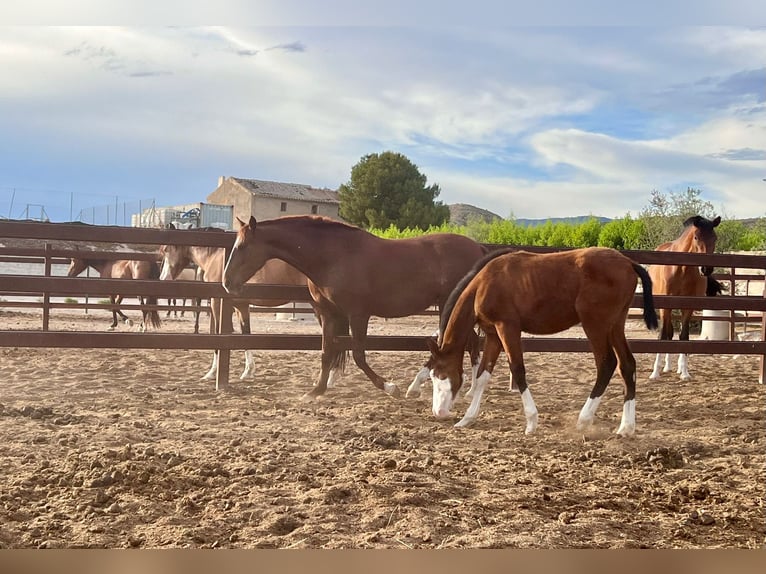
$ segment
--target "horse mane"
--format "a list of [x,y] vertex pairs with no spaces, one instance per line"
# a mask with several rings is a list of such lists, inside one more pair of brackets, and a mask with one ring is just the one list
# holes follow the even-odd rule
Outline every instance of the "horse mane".
[[473,267],[455,286],[446,301],[442,309],[440,319],[438,343],[441,344],[441,339],[445,331],[453,310],[459,297],[473,278],[492,260],[500,256],[517,251],[516,249],[510,248],[504,249],[497,249],[490,252],[476,262]]
[[295,225],[299,225],[311,228],[323,228],[332,227],[349,230],[358,231],[369,233],[357,226],[325,216],[317,215],[289,215],[273,219],[265,220],[257,222],[257,226],[275,224],[281,224],[285,223]]

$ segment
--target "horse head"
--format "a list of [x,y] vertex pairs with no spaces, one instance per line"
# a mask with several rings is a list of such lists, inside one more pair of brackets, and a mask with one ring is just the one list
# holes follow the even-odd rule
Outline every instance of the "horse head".
[[[688,218],[684,223],[684,226],[690,229],[689,234],[691,241],[690,252],[714,254],[717,239],[717,235],[715,229],[720,223],[721,217],[717,216],[713,221],[699,215]],[[702,274],[709,277],[715,269],[711,266],[703,266],[701,269]]]
[[236,239],[230,255],[224,269],[222,283],[227,292],[237,294],[242,287],[271,257],[266,255],[262,243],[257,237],[257,221],[252,215],[247,223],[236,217],[239,227]]
[[[177,278],[185,268],[187,268],[191,262],[191,256],[188,246],[166,244],[159,247],[159,253],[162,258],[162,267],[159,278],[162,280],[168,280]],[[168,229],[177,229],[173,223],[169,223],[166,227]]]
[[433,397],[432,404],[432,410],[435,417],[441,419],[449,416],[456,396],[463,383],[463,347],[459,349],[457,354],[442,352],[436,337],[427,337],[427,342],[431,355],[426,365],[430,370]]

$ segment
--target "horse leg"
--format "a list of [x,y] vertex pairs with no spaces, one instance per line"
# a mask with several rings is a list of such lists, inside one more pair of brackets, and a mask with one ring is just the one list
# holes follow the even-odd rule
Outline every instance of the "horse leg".
[[472,386],[473,393],[469,407],[463,417],[455,426],[459,428],[471,425],[478,417],[482,395],[489,382],[499,354],[503,347],[496,331],[493,330],[491,333],[487,333],[485,339],[484,350],[481,361],[478,368],[478,376],[475,382]]
[[[185,308],[186,302],[186,298],[182,299],[182,309],[179,316],[184,317],[185,311],[184,306]],[[178,314],[174,315],[177,316],[177,315]],[[174,301],[176,301],[175,299]],[[176,312],[177,314],[177,311]]]
[[400,391],[396,385],[388,382],[382,377],[373,371],[366,361],[365,345],[366,341],[369,316],[363,316],[359,317],[351,317],[349,324],[351,332],[352,342],[352,356],[356,364],[368,377],[375,387],[394,397],[399,397]]
[[521,338],[521,333],[517,327],[513,326],[501,325],[499,331],[502,343],[509,361],[510,373],[510,390],[517,389],[521,396],[526,422],[525,434],[531,434],[535,432],[538,425],[538,411],[526,381],[526,372],[523,357]]
[[[170,307],[174,305],[174,300],[170,298],[168,298],[167,301],[168,306]],[[166,317],[170,317],[171,313],[171,309],[169,308],[166,312]]]
[[[421,385],[430,378],[431,363],[430,358],[423,367],[419,370],[411,384],[409,386],[405,394],[406,398],[418,398],[421,394]],[[433,338],[438,338],[439,330],[437,329],[432,335]]]
[[592,424],[597,409],[602,399],[603,394],[618,364],[616,355],[610,344],[606,333],[602,333],[603,326],[583,325],[583,329],[590,342],[597,368],[596,382],[587,400],[579,413],[576,427],[578,431],[583,431]]
[[110,295],[109,298],[112,305],[112,310],[113,320],[111,324],[108,329],[110,331],[115,329],[118,323],[117,314],[116,300],[116,296]]
[[624,437],[631,436],[635,433],[635,412],[636,408],[635,403],[636,381],[636,361],[630,349],[625,336],[624,328],[621,324],[613,329],[611,340],[612,346],[617,356],[621,376],[624,384],[623,403],[623,411],[620,425],[617,430],[617,434]]
[[[679,340],[684,341],[689,341],[690,322],[693,310],[687,309],[682,310],[681,329],[679,336]],[[691,379],[691,376],[688,370],[688,357],[686,353],[680,353],[678,359],[677,372],[680,376],[681,380],[685,381]]]
[[[672,309],[660,309],[660,321],[662,326],[660,336],[660,340],[672,340],[673,335],[672,314]],[[649,378],[651,380],[656,380],[660,378],[660,372],[662,357],[663,353],[658,353],[655,360],[652,373]],[[662,372],[668,372],[670,369],[669,362],[670,356],[667,352],[664,357],[665,362]]]
[[194,333],[197,334],[199,333],[199,323],[201,311],[199,309],[202,303],[202,299],[201,298],[197,298],[196,300],[195,298],[195,304],[197,308],[195,312],[195,316]]
[[[209,331],[212,335],[218,332],[218,327],[220,310],[219,299],[211,299],[210,307],[211,309]],[[218,361],[218,351],[213,351],[213,360],[210,368],[207,373],[203,376],[201,380],[215,380],[217,371]]]
[[[141,321],[139,325],[139,331],[144,333],[147,329],[147,316],[148,312],[144,309],[142,309],[142,317]],[[147,303],[143,296],[139,296],[139,302],[142,307]]]
[[335,313],[316,309],[317,316],[322,329],[322,339],[321,368],[319,378],[312,390],[305,394],[302,400],[307,401],[312,401],[326,392],[331,372],[336,369],[343,370],[345,362],[346,354],[343,350],[338,350],[335,337],[347,324],[344,318]]
[[[236,307],[236,310],[240,324],[240,330],[242,334],[250,334],[251,331],[250,326],[249,304]],[[240,380],[254,378],[254,359],[252,350],[245,350],[245,367],[240,377]]]
[[480,337],[473,328],[466,345],[466,351],[468,351],[471,364],[471,385],[464,396],[466,399],[470,399],[473,395],[474,387],[476,383],[478,371],[480,354]]

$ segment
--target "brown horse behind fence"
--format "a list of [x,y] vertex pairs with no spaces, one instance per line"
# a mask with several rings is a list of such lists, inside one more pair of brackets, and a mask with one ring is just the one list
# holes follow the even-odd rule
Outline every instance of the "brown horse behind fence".
[[657,328],[657,319],[652,294],[652,281],[644,268],[615,250],[607,248],[588,248],[546,254],[501,250],[489,254],[457,285],[446,305],[440,321],[440,340],[428,339],[432,356],[433,412],[438,419],[448,416],[462,383],[462,350],[466,339],[477,323],[486,336],[470,407],[456,426],[465,426],[477,419],[482,394],[488,383],[500,352],[504,350],[509,360],[512,386],[521,393],[528,435],[537,429],[538,413],[527,384],[521,341],[522,332],[544,335],[556,333],[580,323],[591,345],[597,368],[596,382],[578,417],[578,429],[591,424],[603,394],[617,366],[624,382],[624,398],[622,418],[617,434],[629,436],[635,431],[635,361],[625,337],[625,322],[634,297],[638,277],[643,283],[644,319],[648,328]]
[[[75,277],[79,275],[89,267],[95,269],[99,274],[101,278],[124,279],[158,279],[160,272],[158,264],[154,261],[138,260],[114,260],[96,259],[84,257],[71,258],[67,274],[68,277]],[[109,295],[112,306],[113,321],[109,328],[111,330],[115,329],[118,323],[118,315],[127,325],[133,325],[132,321],[118,308],[123,299],[123,295]],[[145,331],[149,325],[156,329],[161,325],[159,314],[156,310],[142,310],[142,318],[140,330]],[[141,305],[157,305],[157,296],[139,297]]]
[[[712,285],[708,278],[713,272],[713,267],[700,267],[692,265],[653,265],[648,269],[654,285],[654,293],[660,295],[685,296],[704,296]],[[656,250],[693,253],[714,253],[717,237],[715,229],[721,222],[720,216],[711,221],[699,215],[688,218],[684,223],[684,229],[681,235],[673,241],[658,246]],[[669,340],[673,339],[674,329],[672,319],[672,309],[663,308],[659,311],[661,327],[660,340]],[[694,309],[681,309],[681,328],[678,340],[689,340],[690,322]],[[677,371],[683,381],[691,377],[688,370],[688,358],[686,354],[679,354]],[[662,354],[657,354],[650,380],[658,379],[661,375]],[[662,372],[670,372],[670,355],[666,353]]]
[[[193,262],[201,272],[203,281],[221,283],[224,265],[224,249],[210,246],[162,245],[160,251],[163,261],[160,279],[164,280],[175,279]],[[283,261],[274,259],[268,262],[249,282],[254,283],[286,285],[306,285],[307,280],[304,275]],[[289,302],[289,300],[234,299],[231,303],[238,316],[241,334],[250,334],[250,305],[276,306]],[[211,302],[211,331],[228,333],[233,331],[230,317],[220,317],[220,301],[214,298]],[[251,378],[254,374],[254,362],[252,350],[245,350],[245,368],[239,379]],[[211,367],[202,379],[210,380],[215,378],[218,364],[218,355],[215,351]],[[208,227],[200,230],[214,232],[222,232],[220,228]],[[172,223],[167,228],[175,229]]]
[[279,258],[299,269],[309,278],[308,284],[322,328],[321,372],[317,384],[304,398],[312,399],[325,393],[331,373],[342,368],[346,353],[335,344],[335,337],[350,334],[353,342],[352,356],[355,362],[376,387],[396,397],[399,393],[398,387],[374,372],[366,362],[365,344],[370,316],[392,318],[417,314],[434,305],[441,307],[456,284],[486,252],[485,247],[465,236],[443,233],[407,239],[383,239],[357,227],[319,216],[288,216],[256,223],[254,216],[247,223],[242,222],[230,257],[224,272],[223,285],[231,293],[238,293],[245,282],[270,259]]

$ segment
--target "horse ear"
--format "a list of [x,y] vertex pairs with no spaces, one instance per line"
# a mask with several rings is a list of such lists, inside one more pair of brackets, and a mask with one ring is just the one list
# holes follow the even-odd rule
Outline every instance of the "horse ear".
[[237,222],[240,228],[245,226],[246,224],[244,221],[237,216],[236,219]]
[[255,217],[252,215],[251,214],[248,224],[251,229],[255,229],[257,224]]
[[721,216],[717,216],[713,221],[713,227],[717,227],[720,224],[721,220]]

